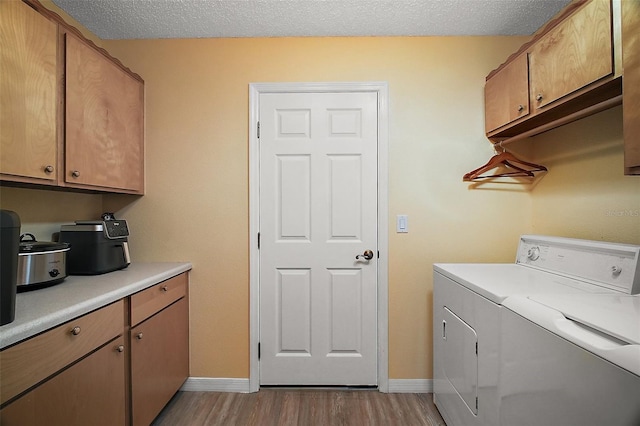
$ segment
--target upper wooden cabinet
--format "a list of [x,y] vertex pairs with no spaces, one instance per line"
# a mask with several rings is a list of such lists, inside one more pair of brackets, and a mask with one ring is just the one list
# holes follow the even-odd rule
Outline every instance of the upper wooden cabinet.
[[611,6],[610,1],[592,0],[555,27],[534,44],[529,52],[531,97],[535,109],[539,109],[600,79],[613,74],[612,31]]
[[48,185],[93,191],[144,194],[144,81],[102,49],[88,40],[56,14],[43,7],[37,0],[0,1],[0,90],[0,138],[2,154],[0,158],[0,179],[2,183]]
[[58,122],[57,115],[58,88],[57,83],[58,64],[57,59],[57,25],[46,18],[21,1],[0,1],[0,91],[0,175],[15,179],[30,178],[40,180],[45,184],[55,184],[58,176],[57,137]]
[[[485,88],[485,120],[487,137],[494,142],[522,139],[623,103],[624,152],[625,174],[640,175],[640,0],[574,0],[503,64],[488,75]],[[522,115],[514,115],[514,105],[527,101],[522,93],[524,84],[528,85],[529,110],[522,108]],[[528,78],[523,68],[527,64]]]
[[143,161],[143,113],[144,91],[142,82],[134,78],[99,52],[68,32],[66,38],[66,126],[65,183],[73,185],[86,185],[106,188],[127,190],[142,193],[144,188]]
[[485,90],[485,102],[486,106],[485,117],[485,125],[488,132],[501,127],[513,121],[529,114],[529,89],[528,78],[529,74],[527,56],[526,54],[522,54],[513,61],[508,64],[490,79],[486,81]]
[[[580,113],[610,107],[621,102],[619,97],[622,93],[622,70],[620,32],[620,0],[574,0],[515,53],[509,57],[505,63],[488,75],[485,90],[486,133],[488,138],[495,142],[522,135],[532,135],[539,129],[546,130],[562,124],[565,120],[577,119]],[[523,104],[522,114],[514,115],[512,99],[516,96],[523,101],[515,105]],[[522,95],[526,84],[527,96]]]
[[623,16],[622,23],[623,65],[624,70],[623,87],[623,127],[625,146],[625,174],[640,175],[640,0],[627,0],[622,2],[622,12]]

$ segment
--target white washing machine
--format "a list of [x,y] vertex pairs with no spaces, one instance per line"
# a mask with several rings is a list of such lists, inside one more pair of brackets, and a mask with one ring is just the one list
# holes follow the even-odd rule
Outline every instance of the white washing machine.
[[501,319],[501,332],[505,343],[501,348],[501,371],[499,384],[500,404],[500,424],[517,426],[562,425],[598,426],[605,425],[640,425],[640,295],[587,295],[542,295],[525,297],[513,296],[504,301]]
[[[507,310],[502,304],[527,305],[548,309],[541,301],[574,300],[576,309],[590,311],[580,300],[606,300],[640,291],[640,278],[638,254],[640,247],[553,237],[523,236],[520,240],[515,264],[434,264],[434,401],[448,425],[488,425],[545,424],[572,425],[562,420],[571,418],[550,413],[543,423],[537,413],[547,408],[534,404],[531,394],[546,388],[540,385],[541,370],[532,366],[536,361],[526,360],[523,339],[514,338],[528,331],[519,323],[535,324],[527,318],[526,309]],[[634,373],[617,366],[632,375],[619,390],[624,393],[640,384]],[[633,396],[621,397],[624,403],[639,401],[640,391]],[[628,312],[633,324],[640,324],[640,313]],[[557,395],[539,399],[556,401],[558,406],[563,405]],[[613,378],[610,382],[615,389],[619,379]],[[608,394],[615,398],[617,393],[609,389]],[[544,353],[547,349],[537,346],[538,351]],[[575,411],[567,405],[565,412]],[[546,361],[555,364],[553,356]],[[522,409],[522,405],[529,406],[529,411]],[[565,367],[559,365],[556,369],[563,371]],[[550,370],[549,376],[559,377]],[[600,329],[609,329],[605,323]],[[585,376],[593,374],[583,370]]]

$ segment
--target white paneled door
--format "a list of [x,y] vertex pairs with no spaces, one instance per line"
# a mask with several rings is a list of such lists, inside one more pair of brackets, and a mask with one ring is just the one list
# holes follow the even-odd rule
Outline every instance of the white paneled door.
[[260,136],[260,385],[377,385],[377,373],[377,92],[355,93],[260,93],[259,112]]

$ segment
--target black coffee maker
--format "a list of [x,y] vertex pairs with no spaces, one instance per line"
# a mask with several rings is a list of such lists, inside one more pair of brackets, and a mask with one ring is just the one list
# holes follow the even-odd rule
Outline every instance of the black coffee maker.
[[7,210],[0,210],[0,325],[4,325],[13,322],[15,318],[15,303],[17,283],[17,271],[21,222],[19,217],[15,212]]

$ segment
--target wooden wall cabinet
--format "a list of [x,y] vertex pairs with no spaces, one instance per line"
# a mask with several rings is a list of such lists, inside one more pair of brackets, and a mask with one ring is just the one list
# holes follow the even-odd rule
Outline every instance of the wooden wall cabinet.
[[131,408],[133,425],[149,425],[171,398],[180,388],[189,375],[189,336],[187,286],[187,275],[183,274],[131,296],[131,317],[132,327],[130,331],[131,365]]
[[[510,139],[517,140],[548,130],[616,105],[623,104],[624,159],[624,173],[630,175],[640,175],[640,0],[574,0],[556,18],[551,21],[497,69],[488,74],[485,89],[485,127],[487,137],[494,143]],[[528,57],[529,110],[523,108],[520,116],[514,115],[514,99],[526,99],[522,94],[524,77],[524,56]]]
[[499,128],[529,114],[529,78],[528,59],[526,54],[522,54],[517,58],[508,64],[490,79],[486,81],[485,90],[485,127],[488,132]]
[[21,1],[1,1],[0,7],[0,120],[0,175],[13,179],[29,178],[37,180],[44,184],[55,184],[58,177],[58,119],[57,115],[58,89],[58,62],[57,58],[58,36],[58,26]]
[[625,149],[625,173],[631,175],[640,175],[640,0],[624,0],[622,4],[622,34],[624,75],[623,80],[623,126]]
[[0,179],[3,183],[18,184],[48,185],[93,191],[144,194],[144,81],[102,49],[96,46],[56,14],[43,7],[37,0],[0,1],[1,20],[0,81],[1,94],[0,127],[2,156],[0,156]]
[[134,78],[95,49],[72,34],[66,33],[66,97],[65,101],[66,117],[65,183],[73,185],[81,185],[142,193],[144,188],[144,147],[143,132],[144,88],[142,82]]
[[[620,14],[618,0],[575,0],[562,11],[498,68],[488,75],[485,90],[486,135],[491,141],[496,142],[522,135],[531,135],[566,123],[561,121],[579,119],[582,112],[614,106],[622,92],[622,75],[620,31]],[[513,93],[521,93],[526,80],[530,103],[528,113],[513,117],[512,105],[508,117],[503,112],[502,119],[495,119],[496,112],[508,104]],[[511,68],[520,69],[525,62],[525,55],[528,59],[527,78],[522,70],[517,78],[504,78],[512,73]],[[510,88],[505,88],[491,96],[491,87],[508,84]]]
[[531,86],[530,90],[534,108],[540,109],[596,81],[613,73],[612,19],[610,1],[592,0],[555,27],[534,44],[529,52]]

